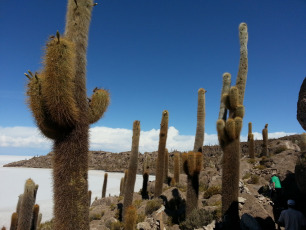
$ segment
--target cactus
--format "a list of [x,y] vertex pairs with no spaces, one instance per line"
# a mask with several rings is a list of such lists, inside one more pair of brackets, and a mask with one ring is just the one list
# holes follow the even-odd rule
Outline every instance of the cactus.
[[179,183],[180,173],[180,153],[178,152],[174,154],[174,178],[173,178],[175,182],[175,183]]
[[124,186],[124,177],[122,177],[120,181],[120,192],[119,196],[123,196]]
[[88,192],[88,202],[89,208],[91,206],[91,202],[92,192],[90,189]]
[[262,147],[262,151],[261,156],[269,156],[268,147],[268,124],[266,124],[264,129],[262,131],[263,142]]
[[41,223],[42,219],[42,215],[43,214],[39,213],[37,223],[38,228],[39,227]]
[[219,115],[218,119],[221,119],[226,120],[227,114],[227,109],[223,100],[222,101],[222,96],[228,94],[230,89],[231,83],[231,75],[227,73],[223,74],[223,85],[221,93],[221,99],[220,106]]
[[137,216],[137,211],[135,207],[131,206],[129,206],[128,208],[127,206],[126,212],[124,216],[124,229],[127,230],[134,230],[136,226]]
[[127,176],[125,183],[124,195],[123,208],[123,216],[125,219],[125,213],[127,209],[130,205],[132,205],[134,189],[136,178],[138,163],[139,146],[140,130],[140,121],[135,120],[133,124],[133,135],[132,140],[131,157],[129,163],[128,173]]
[[186,205],[186,216],[188,216],[193,210],[198,208],[199,183],[199,175],[201,171],[202,167],[202,160],[203,158],[202,153],[198,152],[189,152],[187,153],[183,153],[183,166],[184,170],[187,175],[187,184]]
[[37,230],[37,229],[39,225],[38,226],[39,211],[39,205],[37,204],[35,204],[33,208],[33,216],[32,221],[31,230]]
[[306,150],[306,133],[302,133],[304,134],[301,134],[300,144],[300,148],[302,152],[305,152]]
[[[244,109],[243,104],[245,88],[246,83],[248,66],[247,51],[247,44],[248,38],[247,25],[244,23],[239,24],[240,52],[240,58],[239,69],[236,82],[236,86],[231,87],[229,91],[222,94],[221,99],[224,104],[229,111],[228,120],[226,115],[223,111],[222,104],[220,107],[219,118],[217,122],[218,140],[223,151],[222,166],[223,164],[222,181],[222,215],[225,225],[230,229],[236,229],[239,221],[238,204],[239,175],[240,157],[240,134],[242,126],[242,121],[244,114]],[[223,89],[228,87],[228,82],[230,82],[231,77],[229,73],[224,73],[223,78],[226,85],[223,85]]]
[[250,143],[248,143],[249,157],[253,159],[255,158],[255,150],[254,135],[252,134],[250,134],[250,138],[248,142]]
[[250,136],[252,133],[252,122],[249,122],[248,125],[248,142],[250,140]]
[[10,230],[17,230],[18,218],[18,214],[15,212],[14,212],[11,217],[11,221]]
[[296,163],[295,170],[295,180],[300,191],[303,195],[306,195],[306,179],[305,181],[306,173],[306,152],[302,152],[298,159]]
[[102,198],[104,198],[106,194],[107,183],[108,177],[108,173],[105,173],[104,175],[104,179],[102,191]]
[[168,181],[168,175],[169,159],[169,153],[167,148],[165,149],[164,162],[164,174],[163,172],[164,178],[164,183],[166,183],[167,185]]
[[149,198],[147,188],[149,176],[148,172],[144,172],[143,177],[143,183],[141,192],[142,198],[143,199],[147,199]]
[[202,88],[201,87],[198,91],[198,99],[197,118],[197,125],[195,138],[194,147],[194,152],[202,152],[203,145],[204,141],[204,137],[205,119],[205,96],[206,90]]
[[168,129],[168,111],[164,110],[162,114],[162,118],[160,128],[159,141],[158,154],[156,162],[156,175],[154,197],[159,197],[162,193],[163,184],[164,178],[163,174],[164,172],[164,161],[165,157],[164,156],[165,152],[166,144]]
[[39,73],[34,75],[30,72],[26,75],[30,80],[27,87],[28,103],[38,126],[43,134],[54,141],[53,150],[55,152],[53,160],[54,195],[54,228],[58,230],[81,229],[79,230],[89,229],[88,186],[88,133],[89,125],[101,118],[106,110],[109,103],[109,94],[106,90],[100,89],[95,90],[88,102],[86,90],[86,52],[87,48],[89,27],[92,9],[94,5],[92,0],[68,0],[66,20],[65,34],[61,37],[59,33],[46,44],[43,70]]
[[31,228],[32,219],[33,213],[33,207],[35,203],[35,196],[34,198],[35,190],[35,184],[32,179],[28,179],[25,184],[24,191],[21,204],[20,207],[20,213],[18,213],[18,225],[17,230],[30,230]]

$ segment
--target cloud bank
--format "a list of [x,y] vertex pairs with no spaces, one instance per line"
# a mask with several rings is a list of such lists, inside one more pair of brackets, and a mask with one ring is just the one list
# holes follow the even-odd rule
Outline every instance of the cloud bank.
[[[0,127],[0,147],[5,148],[21,149],[35,149],[40,150],[46,154],[52,149],[52,142],[48,139],[42,136],[37,128],[33,127],[19,127]],[[100,150],[114,152],[130,151],[131,147],[132,134],[132,130],[127,129],[103,127],[94,127],[90,129],[90,150]],[[167,145],[168,151],[178,150],[183,151],[193,150],[194,139],[194,135],[181,135],[175,127],[171,126],[168,131]],[[142,153],[155,151],[158,149],[159,133],[159,129],[154,129],[147,131],[141,131],[139,151]],[[216,134],[209,134],[205,133],[205,145],[213,145],[218,144],[218,139]],[[269,138],[276,138],[288,135],[291,135],[295,133],[278,132],[273,133],[269,133]],[[262,139],[262,134],[255,132],[254,135],[254,139]],[[241,136],[241,141],[246,141],[247,136]]]

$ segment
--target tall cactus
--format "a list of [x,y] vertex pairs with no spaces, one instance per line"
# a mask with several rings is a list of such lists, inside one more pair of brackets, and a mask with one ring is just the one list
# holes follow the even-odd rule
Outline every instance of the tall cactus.
[[164,179],[163,175],[164,171],[164,161],[165,157],[164,156],[165,152],[166,144],[168,129],[168,121],[169,117],[168,112],[167,110],[164,110],[162,114],[162,118],[160,128],[159,141],[158,154],[156,162],[156,175],[154,197],[159,197],[162,193],[163,183]]
[[108,173],[105,173],[104,176],[104,178],[102,190],[102,198],[104,198],[106,194],[107,183],[108,179]]
[[140,121],[134,121],[133,126],[133,134],[132,141],[131,156],[130,158],[128,172],[127,177],[125,183],[124,195],[123,208],[123,216],[125,219],[125,213],[127,209],[130,205],[132,205],[134,189],[136,178],[138,163],[139,146],[140,130]]
[[[219,113],[219,119],[217,122],[218,139],[223,152],[223,156],[222,163],[223,167],[222,178],[222,216],[227,228],[234,229],[237,227],[239,219],[238,206],[239,173],[240,161],[240,134],[242,126],[242,121],[244,114],[244,108],[243,104],[245,88],[246,83],[248,66],[247,51],[248,32],[246,23],[241,23],[239,26],[240,50],[240,58],[239,69],[236,82],[236,86],[231,87],[228,93],[222,94],[222,101],[229,111],[229,116],[228,118]],[[222,78],[227,78],[229,83],[231,77],[229,73],[225,73]],[[222,88],[225,88],[224,84]]]
[[62,38],[58,32],[56,37],[48,42],[45,50],[44,67],[40,73],[34,75],[31,72],[26,76],[30,79],[27,91],[29,107],[30,107],[36,120],[37,125],[43,134],[54,141],[53,149],[55,153],[53,160],[54,196],[54,229],[61,230],[89,229],[88,188],[88,134],[89,124],[95,122],[100,118],[106,110],[109,103],[109,94],[106,90],[98,89],[95,90],[92,96],[88,101],[86,91],[86,55],[88,40],[89,25],[91,20],[91,14],[94,4],[92,0],[68,0],[65,33]]
[[201,171],[202,167],[202,160],[203,158],[202,153],[198,152],[190,152],[188,153],[184,153],[183,156],[183,166],[184,170],[187,175],[187,185],[186,206],[186,216],[188,216],[195,208],[196,210],[198,206],[199,184],[199,175]]
[[18,223],[17,230],[30,230],[31,228],[33,213],[33,209],[35,202],[35,194],[34,196],[35,190],[35,184],[33,180],[32,179],[28,179],[25,184],[24,190],[24,194],[23,194],[19,212],[18,215]]
[[248,147],[249,157],[252,159],[256,158],[255,157],[255,149],[254,136],[252,132],[252,124],[250,121],[248,124]]
[[202,152],[202,149],[204,141],[204,137],[205,121],[205,96],[206,90],[202,88],[201,87],[198,91],[198,98],[197,117],[197,125],[195,138],[194,147],[194,152]]
[[178,152],[174,154],[174,177],[175,183],[179,184],[177,183],[179,183],[180,173],[180,153]]
[[262,131],[263,142],[262,147],[262,151],[261,156],[269,156],[268,147],[268,124],[266,124],[264,129]]
[[250,136],[252,133],[252,122],[249,122],[248,125],[248,142],[250,138]]

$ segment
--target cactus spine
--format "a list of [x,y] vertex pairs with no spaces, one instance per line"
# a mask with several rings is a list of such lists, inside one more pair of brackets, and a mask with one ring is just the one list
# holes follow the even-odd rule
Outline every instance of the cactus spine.
[[94,5],[92,0],[68,0],[65,34],[62,38],[58,32],[56,38],[50,40],[45,48],[44,67],[41,73],[33,75],[29,71],[30,76],[26,76],[30,79],[27,92],[29,105],[36,120],[37,125],[45,136],[54,140],[53,149],[55,153],[53,160],[54,198],[54,228],[58,230],[73,230],[77,229],[82,230],[89,229],[88,188],[88,134],[89,124],[96,121],[102,116],[106,109],[109,102],[109,95],[107,91],[101,89],[95,90],[93,95],[88,103],[86,91],[86,55],[88,40],[88,33],[92,9]]
[[197,125],[195,138],[194,147],[194,152],[202,152],[203,145],[204,141],[204,137],[205,119],[205,93],[206,93],[205,89],[201,88],[198,91],[198,98],[197,117]]
[[105,173],[104,175],[104,179],[102,191],[102,198],[104,198],[106,194],[107,183],[108,177],[108,173]]
[[187,185],[186,206],[186,216],[188,216],[193,210],[198,208],[199,183],[199,175],[201,171],[202,167],[202,153],[198,152],[191,152],[187,153],[183,153],[183,166],[184,170],[187,175]]
[[175,183],[179,183],[180,173],[180,152],[179,154],[178,152],[174,154],[174,179]]
[[22,201],[20,207],[20,213],[18,213],[18,225],[17,230],[30,230],[31,228],[32,219],[33,215],[33,207],[35,203],[35,199],[34,195],[35,191],[35,184],[32,179],[28,179],[25,184],[23,198],[22,196]]
[[132,140],[131,157],[129,163],[129,165],[127,177],[125,183],[124,195],[123,208],[123,217],[125,218],[126,211],[129,206],[132,205],[134,189],[138,164],[139,145],[140,131],[140,121],[134,121],[133,126],[133,135]]
[[10,230],[17,230],[18,218],[18,214],[15,212],[14,212],[11,217],[11,221]]
[[262,131],[263,142],[262,147],[262,151],[261,156],[267,156],[269,155],[268,150],[268,124],[266,124],[264,129]]
[[164,174],[163,172],[164,178],[164,183],[166,183],[167,185],[168,181],[168,175],[169,159],[169,153],[166,147],[165,152],[164,158],[165,156],[164,162],[165,166],[164,164]]
[[[223,156],[222,163],[223,167],[222,178],[222,215],[227,228],[232,229],[236,229],[239,222],[238,203],[239,174],[240,160],[240,134],[242,126],[242,119],[244,115],[244,111],[243,102],[248,69],[247,48],[248,35],[247,26],[244,22],[239,25],[240,51],[240,58],[239,69],[236,82],[236,86],[231,87],[229,91],[221,96],[224,104],[229,111],[229,119],[221,112],[222,106],[220,106],[219,120],[217,122],[218,139],[223,152]],[[231,77],[229,73],[225,73],[223,76],[229,83]],[[224,84],[222,88],[225,88]]]
[[156,162],[156,175],[154,197],[159,197],[162,193],[163,184],[164,178],[163,174],[164,172],[164,161],[165,157],[164,156],[165,152],[166,144],[168,129],[168,119],[169,115],[167,110],[164,110],[162,114],[162,118],[160,128],[159,141],[158,154]]

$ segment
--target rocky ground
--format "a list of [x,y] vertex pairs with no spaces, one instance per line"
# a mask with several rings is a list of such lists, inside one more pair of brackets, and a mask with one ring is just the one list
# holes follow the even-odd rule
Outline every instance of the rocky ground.
[[[306,213],[306,200],[297,187],[295,180],[295,166],[298,159],[301,154],[299,146],[300,137],[295,135],[269,141],[269,149],[270,157],[260,157],[261,147],[261,141],[255,141],[257,157],[252,161],[248,156],[248,148],[247,143],[241,143],[242,154],[240,167],[239,200],[241,223],[241,229],[275,229],[274,216],[277,210],[270,198],[270,192],[268,188],[269,181],[271,177],[272,169],[277,169],[283,188],[283,207],[287,199],[296,199],[299,209]],[[146,230],[153,229],[220,229],[221,205],[221,181],[222,167],[221,162],[222,152],[218,146],[204,146],[204,166],[200,176],[200,190],[198,206],[198,211],[187,217],[184,217],[186,193],[186,174],[180,174],[180,182],[172,186],[164,184],[163,193],[160,199],[153,198],[154,190],[154,182],[149,182],[148,187],[149,199],[143,199],[140,192],[134,194],[133,204],[137,209],[137,228]],[[123,202],[123,196],[115,196],[101,199],[97,198],[93,201],[90,208],[90,230],[122,229],[120,209]],[[128,168],[129,152],[114,154],[114,153],[94,151],[90,153],[90,169],[100,169],[112,172],[121,172]],[[33,158],[27,161],[21,161],[5,165],[9,167],[34,167],[43,168],[52,166],[52,152],[46,156]],[[155,168],[154,163],[158,153],[154,152],[139,155],[138,173],[142,173],[144,162],[149,162],[150,173],[154,174]],[[169,176],[172,176],[174,151],[169,156]],[[52,223],[47,223],[40,229],[51,229]]]

